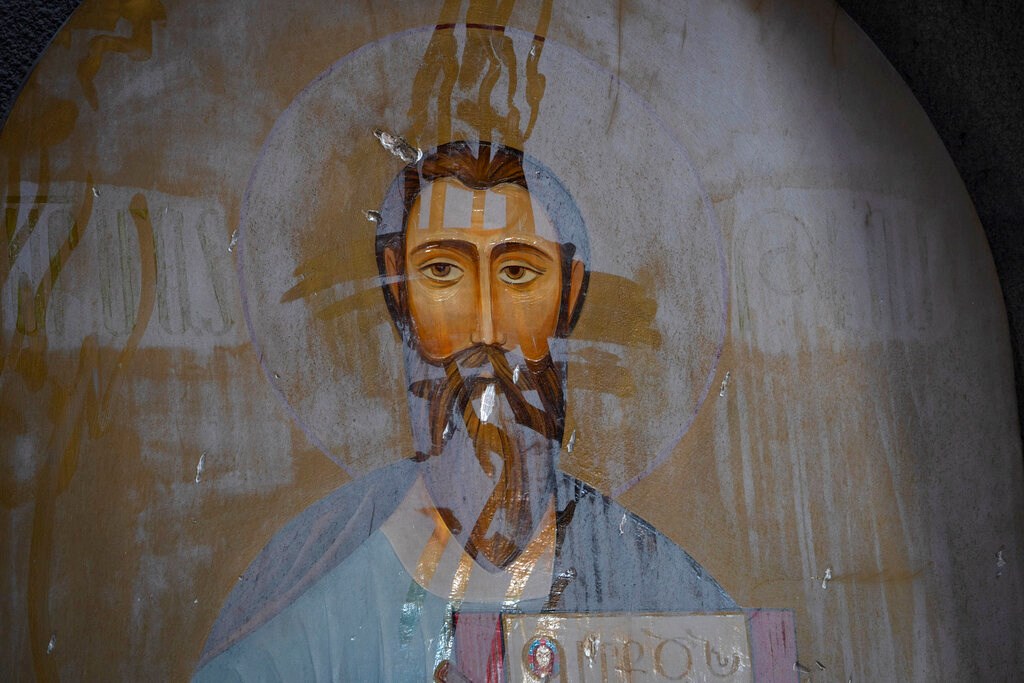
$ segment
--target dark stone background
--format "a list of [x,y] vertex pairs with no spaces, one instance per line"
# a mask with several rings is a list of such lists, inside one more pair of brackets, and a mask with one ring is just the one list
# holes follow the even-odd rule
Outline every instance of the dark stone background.
[[[1004,294],[1013,345],[1019,416],[1024,416],[1024,190],[1024,0],[840,0],[839,5],[864,29],[910,86],[944,142],[969,191],[987,235]],[[57,30],[76,7],[80,0],[0,0],[0,122],[4,121],[25,78]]]

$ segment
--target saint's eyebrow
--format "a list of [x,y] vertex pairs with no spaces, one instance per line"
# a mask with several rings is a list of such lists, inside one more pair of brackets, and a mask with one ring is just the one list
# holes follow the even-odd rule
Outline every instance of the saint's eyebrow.
[[514,241],[509,242],[503,242],[495,246],[492,252],[492,257],[497,258],[510,251],[524,251],[529,252],[536,257],[549,261],[553,260],[550,254],[539,248],[529,243]]
[[461,240],[447,239],[426,242],[418,246],[412,251],[410,255],[415,255],[433,249],[448,249],[456,251],[464,255],[475,262],[479,260],[477,249],[473,243]]

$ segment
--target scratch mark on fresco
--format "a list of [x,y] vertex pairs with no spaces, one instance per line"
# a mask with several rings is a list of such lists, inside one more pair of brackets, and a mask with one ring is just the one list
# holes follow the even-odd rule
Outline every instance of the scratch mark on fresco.
[[231,254],[237,246],[239,238],[239,233],[237,228],[232,232],[227,250]]
[[731,370],[726,372],[726,374],[721,384],[720,388],[719,397],[726,397],[728,387],[730,382],[731,374]]
[[829,583],[832,579],[832,570],[831,566],[826,568],[821,584],[822,590],[827,589]]
[[480,418],[483,423],[487,423],[495,405],[496,400],[495,391],[495,385],[492,383],[488,383],[481,398],[480,411]]
[[52,654],[56,646],[56,634],[52,634],[49,641],[47,645],[46,651],[47,655]]
[[204,470],[205,460],[207,453],[204,451],[201,455],[196,468],[196,472],[194,481],[197,485],[200,483],[202,474]]

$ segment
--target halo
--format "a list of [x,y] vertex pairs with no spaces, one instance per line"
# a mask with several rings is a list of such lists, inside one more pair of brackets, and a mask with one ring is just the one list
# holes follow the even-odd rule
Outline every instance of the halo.
[[[530,136],[521,147],[551,170],[571,192],[586,222],[591,246],[591,283],[579,322],[571,338],[566,437],[561,468],[609,492],[620,493],[660,465],[687,431],[711,386],[724,339],[728,287],[721,233],[709,199],[683,145],[647,103],[609,71],[570,48],[547,39],[539,66],[547,81]],[[411,129],[412,84],[435,27],[393,34],[346,55],[301,91],[275,124],[260,153],[246,190],[239,228],[238,267],[246,322],[264,372],[295,421],[318,448],[354,477],[412,454],[400,347],[381,294],[374,253],[374,228],[363,212],[379,208],[387,187],[403,164],[382,150],[371,132],[378,127],[404,134]],[[424,149],[445,142],[436,127],[421,126],[410,143]],[[506,27],[517,53],[528,53],[534,35]],[[523,111],[531,105],[519,96]]]

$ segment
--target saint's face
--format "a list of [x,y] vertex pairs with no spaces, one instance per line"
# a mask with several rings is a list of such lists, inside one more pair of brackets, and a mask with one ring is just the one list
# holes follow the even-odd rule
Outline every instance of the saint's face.
[[551,510],[557,456],[564,429],[564,347],[555,363],[551,341],[559,333],[563,290],[568,292],[564,310],[572,310],[584,286],[585,265],[576,259],[563,274],[562,253],[556,232],[545,210],[520,185],[504,184],[485,190],[472,190],[452,178],[425,184],[408,211],[403,252],[386,246],[382,257],[394,299],[404,299],[416,344],[406,348],[406,367],[417,460],[424,462],[423,482],[450,530],[471,557],[491,572],[509,566],[525,549]]
[[548,355],[548,343],[557,328],[562,286],[561,259],[555,232],[548,218],[523,187],[508,184],[485,190],[470,190],[455,180],[445,179],[426,185],[413,205],[408,221],[404,256],[410,314],[424,356],[430,361],[441,361],[476,344],[491,344],[507,350],[518,348],[526,359],[539,360]]
[[537,668],[542,672],[547,673],[549,664],[551,663],[551,649],[545,645],[538,648],[535,655],[535,659],[537,664]]

